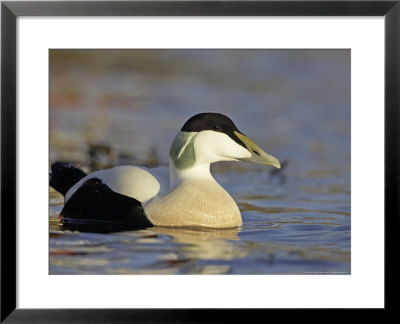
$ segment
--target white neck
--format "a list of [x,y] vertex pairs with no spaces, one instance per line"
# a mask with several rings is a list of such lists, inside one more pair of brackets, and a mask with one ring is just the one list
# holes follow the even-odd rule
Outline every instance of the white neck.
[[170,178],[170,189],[174,188],[185,180],[211,180],[216,182],[210,172],[210,164],[219,161],[237,161],[238,158],[249,158],[252,154],[246,149],[232,140],[227,134],[216,132],[209,130],[198,132],[179,132],[174,139],[169,152]]
[[212,175],[210,171],[210,164],[195,165],[192,167],[183,170],[179,170],[175,168],[173,161],[170,159],[169,163],[170,175],[170,189],[174,188],[180,183],[185,180],[192,179],[215,180]]

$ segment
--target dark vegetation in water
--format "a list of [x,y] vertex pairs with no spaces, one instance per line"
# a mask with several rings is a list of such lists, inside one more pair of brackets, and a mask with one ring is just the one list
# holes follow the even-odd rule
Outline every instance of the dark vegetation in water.
[[[64,161],[81,167],[83,169],[89,173],[95,171],[102,170],[122,165],[136,165],[151,168],[160,166],[159,154],[155,148],[152,148],[142,154],[140,159],[133,154],[115,149],[111,144],[103,142],[88,142],[86,145],[86,150],[83,158],[84,164],[82,161],[72,160]],[[52,163],[55,161],[49,161]]]
[[88,166],[92,171],[96,170],[107,169],[113,166],[116,160],[115,153],[111,146],[105,143],[88,143],[87,154]]
[[110,144],[100,143],[89,143],[88,146],[88,155],[87,153],[88,165],[92,171],[105,169],[113,167],[119,165],[137,165],[146,167],[150,168],[159,166],[159,160],[158,155],[154,147],[144,154],[143,153],[144,159],[138,159],[132,154],[124,152],[117,152]]

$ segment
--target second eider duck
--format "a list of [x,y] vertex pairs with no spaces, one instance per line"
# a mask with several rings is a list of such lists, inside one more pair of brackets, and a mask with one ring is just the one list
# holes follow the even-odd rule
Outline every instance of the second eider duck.
[[186,122],[173,140],[169,153],[169,175],[167,167],[150,169],[134,166],[120,166],[87,174],[72,164],[61,162],[54,162],[51,168],[50,185],[64,196],[64,206],[59,217],[64,224],[78,222],[109,222],[130,228],[135,227],[142,228],[151,226],[229,228],[242,226],[242,219],[238,206],[229,194],[213,177],[210,171],[210,164],[219,161],[243,161],[281,168],[278,160],[265,152],[239,130],[230,118],[220,113],[201,113],[192,117]]

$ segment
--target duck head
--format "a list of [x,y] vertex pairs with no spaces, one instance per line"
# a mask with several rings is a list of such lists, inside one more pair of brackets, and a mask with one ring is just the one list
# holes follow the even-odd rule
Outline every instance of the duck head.
[[273,166],[280,169],[280,163],[276,158],[268,154],[258,146],[248,137],[238,130],[238,129],[231,119],[222,114],[216,113],[200,113],[190,118],[184,125],[173,141],[169,154],[171,162],[177,171],[181,171],[200,166],[209,166],[209,164],[220,161],[243,161],[257,164]]

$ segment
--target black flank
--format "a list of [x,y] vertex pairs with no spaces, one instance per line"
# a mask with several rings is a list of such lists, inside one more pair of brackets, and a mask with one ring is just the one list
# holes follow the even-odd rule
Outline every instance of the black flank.
[[105,184],[100,179],[94,178],[85,182],[72,196],[65,204],[60,216],[62,216],[64,225],[73,224],[79,224],[89,226],[96,224],[106,224],[114,226],[120,226],[125,229],[142,228],[151,227],[152,223],[147,218],[140,202],[133,198],[114,192]]

